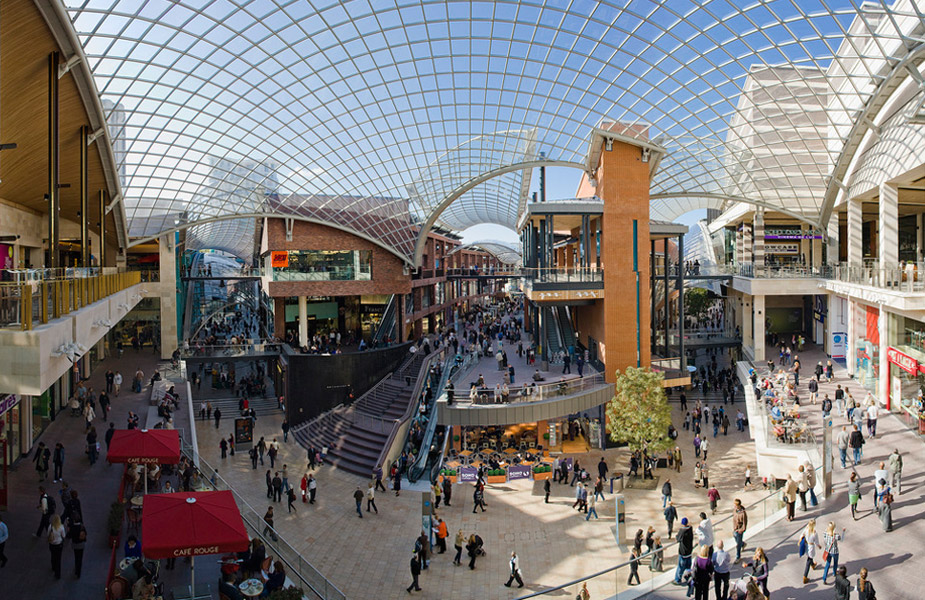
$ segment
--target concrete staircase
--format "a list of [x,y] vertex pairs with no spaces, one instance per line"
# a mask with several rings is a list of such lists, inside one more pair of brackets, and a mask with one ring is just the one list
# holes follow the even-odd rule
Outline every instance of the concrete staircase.
[[292,430],[295,439],[305,448],[313,445],[317,449],[328,446],[327,460],[339,468],[363,477],[370,475],[391,433],[391,423],[403,416],[412,400],[412,394],[426,358],[422,352],[417,352],[350,406],[336,408]]

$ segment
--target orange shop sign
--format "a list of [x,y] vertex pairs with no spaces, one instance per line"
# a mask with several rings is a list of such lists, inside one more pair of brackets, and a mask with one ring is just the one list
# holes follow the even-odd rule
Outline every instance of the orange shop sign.
[[271,254],[271,266],[274,268],[287,268],[289,265],[289,255],[288,251],[273,251]]

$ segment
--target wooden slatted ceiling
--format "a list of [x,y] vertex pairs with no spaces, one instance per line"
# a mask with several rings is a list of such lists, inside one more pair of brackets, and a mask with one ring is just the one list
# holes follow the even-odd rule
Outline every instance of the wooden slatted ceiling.
[[[37,7],[29,0],[2,0],[0,4],[0,142],[18,144],[17,149],[0,152],[0,198],[45,214],[48,170],[47,147],[48,117],[48,55],[58,47]],[[60,219],[78,222],[79,199],[80,126],[90,124],[71,72],[59,79],[60,182],[72,186],[60,191],[61,204]],[[100,189],[107,189],[98,150],[93,146],[89,150],[90,229],[99,233],[98,195]],[[114,220],[111,213],[106,220],[107,245],[117,245]]]

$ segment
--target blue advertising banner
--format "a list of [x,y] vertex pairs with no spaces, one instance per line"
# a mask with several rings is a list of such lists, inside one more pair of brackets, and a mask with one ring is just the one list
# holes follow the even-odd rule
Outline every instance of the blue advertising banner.
[[478,470],[473,467],[460,467],[458,471],[458,482],[474,482],[477,480],[477,476]]

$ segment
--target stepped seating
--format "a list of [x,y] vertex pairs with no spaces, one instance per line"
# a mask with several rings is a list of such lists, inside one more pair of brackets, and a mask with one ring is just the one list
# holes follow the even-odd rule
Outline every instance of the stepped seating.
[[336,408],[294,429],[292,433],[297,442],[306,448],[312,445],[319,449],[326,446],[328,451],[326,460],[338,468],[363,477],[369,477],[390,434],[392,428],[384,427],[381,432],[369,427],[367,416],[391,422],[402,417],[412,400],[411,396],[425,359],[422,352],[417,352],[351,406]]

